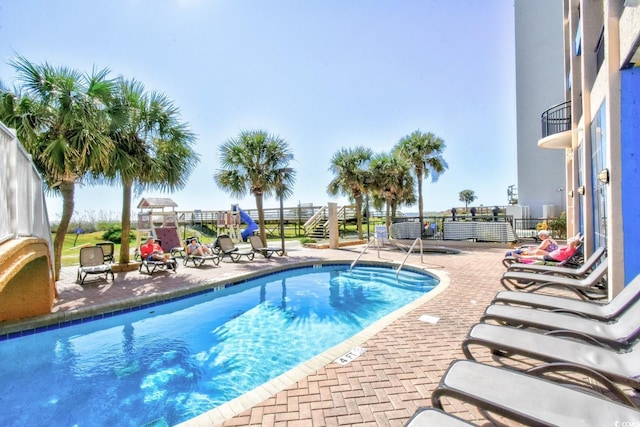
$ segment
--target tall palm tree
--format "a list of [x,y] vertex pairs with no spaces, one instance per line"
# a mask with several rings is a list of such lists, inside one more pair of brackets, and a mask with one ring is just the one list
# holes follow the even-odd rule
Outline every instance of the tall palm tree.
[[376,191],[377,197],[384,199],[386,206],[385,222],[387,229],[387,234],[389,231],[391,212],[393,210],[395,215],[395,206],[407,200],[407,193],[413,193],[413,179],[410,173],[411,165],[404,158],[387,153],[382,153],[374,155],[370,164],[370,170],[371,176],[375,178],[373,185]]
[[444,140],[436,136],[432,132],[424,133],[418,130],[400,139],[392,151],[407,159],[413,166],[418,186],[418,197],[419,219],[420,223],[424,224],[423,217],[423,179],[431,175],[432,182],[436,182],[439,177],[448,167],[448,165],[442,156],[443,152],[446,147]]
[[416,204],[416,200],[415,180],[413,176],[413,172],[410,164],[400,157],[395,165],[396,182],[392,189],[394,195],[391,206],[391,216],[392,218],[396,217],[398,208],[404,205],[409,206]]
[[373,155],[373,151],[369,147],[360,146],[353,148],[343,148],[337,151],[331,158],[331,165],[329,169],[335,176],[327,187],[327,193],[334,196],[340,193],[345,195],[356,202],[356,216],[358,235],[359,240],[363,238],[362,223],[362,200],[363,196],[368,190],[367,186],[372,180],[367,169],[368,163]]
[[184,187],[193,169],[199,163],[199,157],[192,148],[195,137],[186,124],[180,121],[180,112],[165,95],[155,92],[147,93],[143,84],[137,81],[120,78],[117,82],[113,97],[109,105],[110,123],[110,135],[115,144],[110,164],[110,168],[103,176],[109,180],[119,178],[123,187],[122,228],[122,241],[119,260],[121,264],[128,264],[130,250],[128,237],[131,229],[131,201],[134,185],[138,193],[147,188],[156,188],[168,191],[174,191]]
[[16,71],[21,88],[14,98],[14,105],[21,106],[13,111],[19,115],[8,121],[17,124],[18,135],[25,148],[32,156],[34,162],[50,190],[61,195],[63,199],[63,210],[54,241],[54,266],[55,280],[59,278],[62,248],[74,208],[75,185],[91,173],[99,173],[107,168],[113,143],[107,135],[107,115],[104,108],[110,99],[113,83],[108,77],[108,69],[96,71],[89,75],[64,67],[55,67],[46,63],[41,65],[33,64],[23,57],[19,56],[10,62]]
[[222,189],[229,192],[232,197],[244,197],[247,193],[254,194],[259,218],[258,222],[261,240],[266,242],[266,233],[264,217],[263,198],[273,195],[280,195],[285,199],[292,194],[292,188],[295,182],[295,170],[288,167],[289,163],[293,156],[288,143],[278,136],[269,134],[263,130],[243,130],[237,137],[228,139],[221,147],[219,153],[220,168],[214,175],[215,182]]

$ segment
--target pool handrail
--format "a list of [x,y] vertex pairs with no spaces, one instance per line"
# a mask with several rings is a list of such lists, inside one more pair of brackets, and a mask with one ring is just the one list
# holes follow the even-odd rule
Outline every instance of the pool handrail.
[[422,239],[420,238],[416,238],[412,244],[403,260],[396,271],[396,279],[398,280],[400,271],[404,265],[409,256],[412,252],[417,242],[420,242],[421,263],[423,263],[423,246]]
[[351,271],[356,264],[359,259],[360,259],[367,249],[374,241],[375,239],[371,238],[369,241],[365,246],[360,253],[352,263],[351,263],[349,271],[351,272]]

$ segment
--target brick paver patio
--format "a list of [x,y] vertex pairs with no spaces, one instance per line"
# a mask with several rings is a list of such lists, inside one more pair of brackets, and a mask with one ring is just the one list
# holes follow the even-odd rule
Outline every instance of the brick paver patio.
[[[336,352],[319,358],[296,373],[282,376],[270,385],[256,392],[250,400],[240,398],[229,404],[184,423],[188,426],[400,426],[404,425],[419,406],[430,406],[430,396],[451,360],[462,358],[461,343],[496,293],[502,289],[498,279],[504,271],[501,261],[507,246],[499,244],[461,243],[445,243],[459,250],[457,254],[425,252],[422,261],[419,253],[410,254],[407,263],[430,271],[442,278],[446,286],[444,290],[405,311],[399,318],[387,321],[354,343],[368,350],[345,367],[334,362]],[[83,288],[75,283],[77,269],[73,267],[63,268],[63,278],[58,283],[59,297],[50,316],[31,320],[33,325],[95,314],[154,300],[178,292],[189,292],[211,283],[222,283],[243,276],[257,274],[269,268],[291,263],[327,260],[354,260],[363,246],[355,246],[338,249],[311,249],[292,244],[287,256],[265,259],[258,255],[253,262],[232,263],[224,260],[218,268],[206,263],[202,268],[180,267],[176,273],[163,272],[150,277],[137,272],[117,273],[115,283],[88,279]],[[406,254],[400,250],[370,248],[361,259],[373,261],[386,261],[398,264]],[[468,420],[487,423],[473,408],[453,402],[446,409]],[[419,317],[424,314],[440,319],[435,323],[420,321]],[[2,325],[0,333],[5,333],[18,326]]]

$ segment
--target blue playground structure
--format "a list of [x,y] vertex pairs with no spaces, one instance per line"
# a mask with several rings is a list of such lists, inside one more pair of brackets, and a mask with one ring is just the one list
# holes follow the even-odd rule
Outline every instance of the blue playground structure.
[[248,226],[241,232],[242,241],[246,241],[258,228],[258,226],[254,220],[244,211],[237,205],[233,205],[233,211],[237,210],[239,212],[241,221]]

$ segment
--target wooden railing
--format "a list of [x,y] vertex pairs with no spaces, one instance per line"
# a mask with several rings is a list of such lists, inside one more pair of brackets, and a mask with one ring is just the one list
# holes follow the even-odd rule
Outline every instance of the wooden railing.
[[328,217],[328,207],[323,206],[310,218],[307,220],[303,226],[304,234],[307,235],[314,231],[319,224]]
[[[296,235],[309,235],[321,224],[325,235],[328,235],[328,206],[321,206],[302,205],[294,207],[283,207],[283,218],[285,226],[289,229],[294,228]],[[178,226],[182,227],[187,226],[204,226],[215,230],[218,225],[218,219],[221,214],[229,211],[214,211],[197,210],[193,211],[175,211],[175,215],[177,219]],[[269,208],[264,210],[265,224],[275,230],[278,227],[272,227],[280,224],[280,208]],[[338,221],[342,224],[349,220],[355,219],[355,205],[342,206],[338,208]],[[254,221],[258,222],[258,213],[257,209],[243,209]]]

